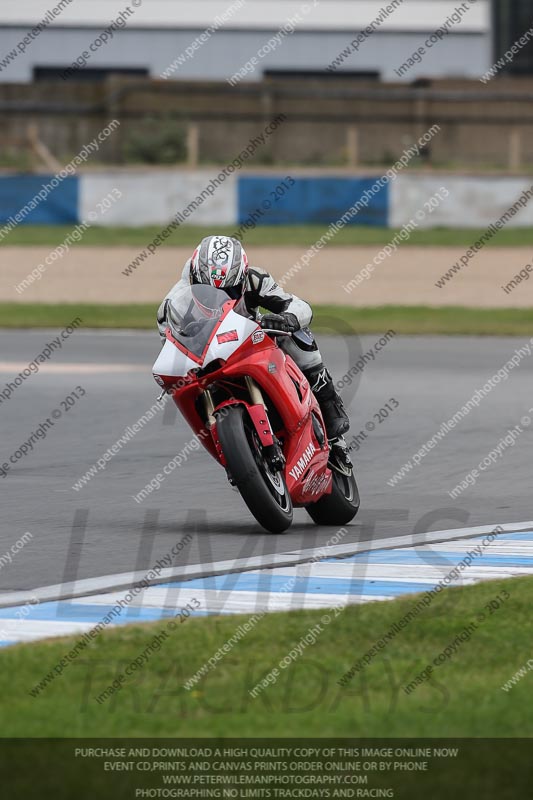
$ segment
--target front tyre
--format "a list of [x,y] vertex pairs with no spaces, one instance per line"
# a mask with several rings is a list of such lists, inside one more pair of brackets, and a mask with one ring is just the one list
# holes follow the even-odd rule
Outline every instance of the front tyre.
[[360,503],[359,492],[353,470],[339,470],[333,467],[332,472],[333,485],[331,494],[325,495],[315,503],[306,506],[306,510],[316,524],[325,526],[330,525],[340,526],[348,523],[355,517],[359,509]]
[[260,440],[251,420],[243,406],[238,405],[225,408],[225,414],[217,416],[217,431],[230,474],[245,503],[259,524],[272,533],[282,533],[288,529],[293,519],[293,505],[282,472],[272,472],[266,462]]

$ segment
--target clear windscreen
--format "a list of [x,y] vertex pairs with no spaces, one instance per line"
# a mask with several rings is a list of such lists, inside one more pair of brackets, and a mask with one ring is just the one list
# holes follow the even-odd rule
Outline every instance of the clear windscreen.
[[224,313],[230,308],[243,316],[249,317],[244,302],[240,300],[236,301],[229,298],[226,292],[210,285],[197,284],[187,285],[172,297],[167,312],[167,320],[173,337],[196,356],[201,356],[210,340]]

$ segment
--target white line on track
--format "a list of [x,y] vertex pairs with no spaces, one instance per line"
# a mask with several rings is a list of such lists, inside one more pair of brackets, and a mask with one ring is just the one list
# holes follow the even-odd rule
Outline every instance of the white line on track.
[[[150,586],[180,580],[184,581],[238,572],[288,566],[306,562],[317,559],[347,556],[366,552],[441,543],[457,539],[477,537],[493,532],[497,524],[412,534],[361,542],[289,552],[215,562],[210,564],[200,564],[168,568],[162,570],[158,578],[150,581]],[[101,593],[128,589],[143,579],[150,569],[148,566],[145,571],[115,574],[81,580],[74,582],[43,587],[30,591],[7,592],[0,595],[0,607],[23,605],[36,599],[42,602],[61,600]],[[533,529],[533,522],[502,523],[499,526],[503,532],[510,533]]]

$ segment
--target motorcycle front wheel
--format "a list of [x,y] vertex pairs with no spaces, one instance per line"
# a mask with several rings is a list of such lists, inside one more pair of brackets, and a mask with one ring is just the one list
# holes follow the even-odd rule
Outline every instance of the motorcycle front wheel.
[[293,519],[293,506],[282,471],[273,472],[266,461],[259,438],[252,422],[245,408],[239,404],[230,408],[226,407],[225,414],[217,417],[217,432],[231,477],[248,508],[259,524],[271,533],[282,533],[288,529]]

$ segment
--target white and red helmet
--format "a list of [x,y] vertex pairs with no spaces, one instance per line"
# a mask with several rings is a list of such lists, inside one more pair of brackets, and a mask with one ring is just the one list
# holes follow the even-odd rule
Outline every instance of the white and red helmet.
[[194,252],[190,266],[190,284],[210,284],[216,288],[226,290],[241,287],[248,271],[248,260],[245,252],[240,242],[236,239],[222,235],[212,235],[204,238]]

